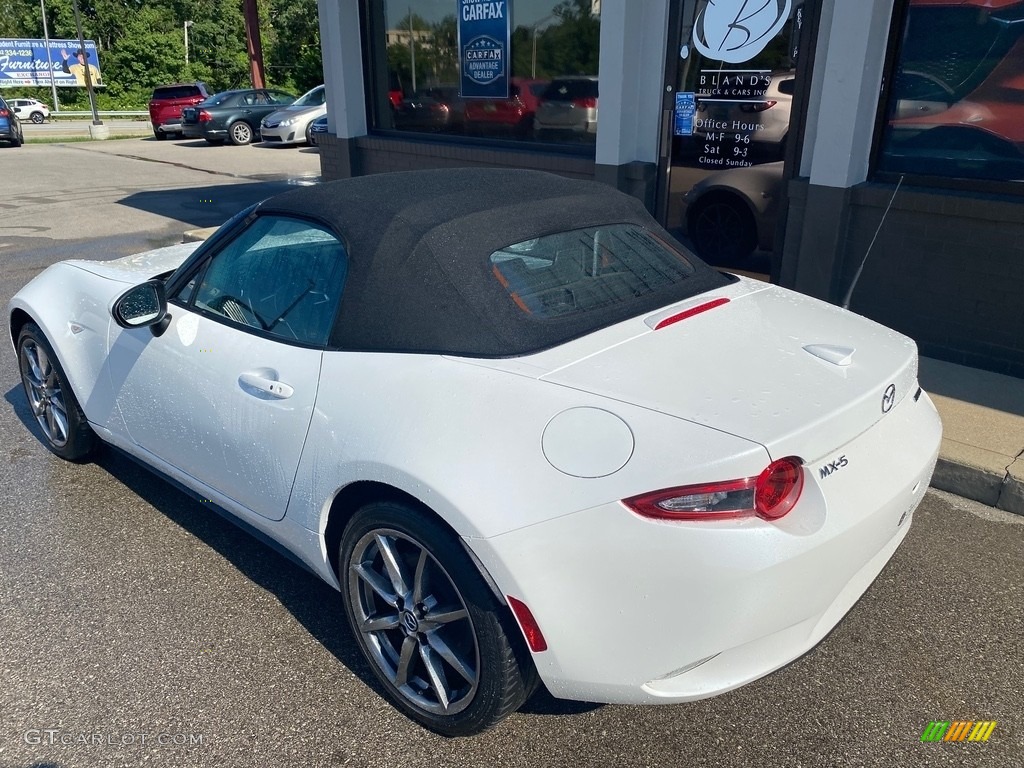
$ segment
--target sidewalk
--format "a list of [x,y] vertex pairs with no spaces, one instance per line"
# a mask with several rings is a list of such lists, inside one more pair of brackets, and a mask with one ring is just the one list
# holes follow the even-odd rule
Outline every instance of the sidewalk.
[[922,357],[920,368],[920,383],[933,400],[943,420],[943,437],[939,461],[932,482],[934,487],[1018,514],[1024,514],[1024,380],[999,374]]

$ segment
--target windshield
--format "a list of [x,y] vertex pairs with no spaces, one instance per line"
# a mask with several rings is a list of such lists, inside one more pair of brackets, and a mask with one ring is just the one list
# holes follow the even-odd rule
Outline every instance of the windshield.
[[689,260],[650,232],[638,226],[616,224],[553,234],[508,246],[490,255],[494,275],[521,311],[538,318],[549,318],[627,303],[691,276],[696,271]]
[[218,106],[227,104],[231,100],[235,98],[237,94],[233,92],[225,92],[208,97],[200,106]]
[[318,106],[325,103],[325,90],[324,86],[317,86],[302,96],[292,104],[292,106],[301,107]]

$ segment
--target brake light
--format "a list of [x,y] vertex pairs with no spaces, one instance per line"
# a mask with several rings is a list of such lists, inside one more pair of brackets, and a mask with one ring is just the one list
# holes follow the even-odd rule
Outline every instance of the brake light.
[[198,117],[199,122],[207,122],[213,119],[212,115],[206,110],[200,110]]
[[790,511],[796,504],[801,494],[803,486],[803,474],[799,460],[789,457],[772,462],[755,481],[755,499],[756,513],[761,517],[768,520],[779,519]]
[[756,516],[769,520],[778,520],[794,508],[802,492],[803,475],[801,462],[794,456],[773,461],[758,477],[670,488],[625,499],[622,503],[639,515],[654,519],[674,521],[717,520]]
[[572,100],[572,106],[579,108],[597,108],[597,99],[593,97],[588,98],[580,98]]
[[730,299],[722,297],[683,311],[662,320],[653,329],[658,330],[728,303]]
[[10,117],[10,111],[6,109],[0,109],[0,117]]
[[740,106],[741,112],[756,113],[764,111],[776,105],[779,102],[772,100],[765,101],[762,101],[745,103]]

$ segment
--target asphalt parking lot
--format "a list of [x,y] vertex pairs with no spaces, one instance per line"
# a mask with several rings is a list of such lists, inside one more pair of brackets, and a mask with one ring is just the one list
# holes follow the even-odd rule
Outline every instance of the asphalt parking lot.
[[[738,766],[1024,766],[1024,518],[938,492],[929,493],[902,548],[850,614],[813,652],[767,678],[713,700],[666,707],[603,706],[557,701],[542,691],[499,727],[475,739],[447,740],[420,729],[383,702],[347,631],[334,591],[165,483],[111,451],[83,466],[60,462],[43,447],[24,400],[9,342],[0,349],[0,452],[5,453],[0,479],[0,768],[163,765],[186,766]],[[249,203],[292,185],[315,182],[320,168],[315,150],[248,147],[208,147],[199,142],[157,142],[149,138],[84,144],[47,144],[0,151],[4,175],[18,182],[0,201],[0,302],[47,265],[62,258],[111,258],[178,240],[183,230],[217,224]],[[996,720],[996,729],[985,743],[922,743],[921,736],[929,721]]]

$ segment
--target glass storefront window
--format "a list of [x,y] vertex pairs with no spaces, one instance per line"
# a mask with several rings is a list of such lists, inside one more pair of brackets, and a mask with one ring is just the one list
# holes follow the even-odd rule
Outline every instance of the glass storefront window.
[[1024,3],[1020,0],[964,0],[956,4],[934,0],[910,0],[904,4],[894,72],[891,81],[877,169],[884,172],[1002,181],[1024,179]]
[[784,155],[789,140],[804,19],[804,3],[781,0],[753,3],[742,0],[690,0],[682,5],[676,64],[675,107],[665,221],[670,229],[688,241],[700,256],[715,265],[767,273],[779,203],[784,197]]
[[[459,39],[459,14],[474,16],[478,6],[500,5],[459,0],[367,0],[365,7],[368,17],[368,52],[372,123],[377,129],[460,136],[478,136],[592,147],[596,139],[598,100],[598,67],[600,36],[600,0],[518,0],[501,4],[501,11],[510,13],[507,30],[508,42],[499,97],[473,96],[462,86]],[[463,48],[472,41],[462,40]]]

